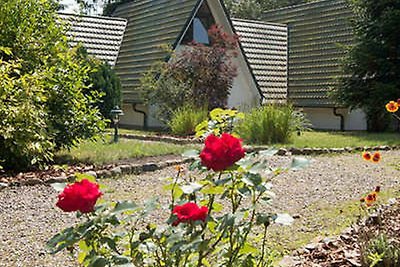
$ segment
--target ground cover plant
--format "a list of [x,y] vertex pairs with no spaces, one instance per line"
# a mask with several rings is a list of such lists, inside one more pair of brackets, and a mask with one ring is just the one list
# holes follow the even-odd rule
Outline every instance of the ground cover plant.
[[[146,217],[157,205],[157,201],[151,200],[141,207],[131,202],[119,202],[95,206],[96,201],[103,194],[99,190],[99,185],[86,175],[78,175],[76,182],[63,188],[58,198],[57,206],[66,212],[78,212],[78,218],[85,214],[87,219],[75,226],[66,229],[52,238],[48,243],[54,253],[67,248],[74,249],[73,245],[79,245],[78,261],[85,266],[268,266],[272,264],[266,242],[267,229],[273,222],[285,224],[290,224],[293,220],[289,215],[259,212],[259,204],[268,204],[273,194],[270,190],[270,180],[281,173],[282,169],[275,169],[268,166],[267,157],[275,151],[265,151],[258,153],[246,154],[241,144],[241,140],[227,133],[221,131],[220,135],[211,134],[206,138],[204,147],[200,154],[194,151],[187,152],[185,156],[194,156],[196,160],[189,169],[199,178],[195,178],[190,173],[184,174],[182,167],[177,167],[177,174],[164,189],[170,191],[169,214],[168,219],[162,226],[148,221]],[[294,159],[292,167],[298,169],[307,165],[308,161],[304,159]],[[254,235],[253,228],[263,229],[260,235]]]
[[60,164],[68,163],[72,164],[81,163],[100,165],[115,162],[119,160],[140,158],[148,156],[171,155],[181,155],[184,151],[197,147],[194,145],[178,145],[160,142],[147,142],[138,140],[120,139],[118,143],[114,143],[110,141],[112,139],[107,137],[105,140],[101,139],[97,139],[96,141],[89,141],[81,143],[80,145],[69,150],[62,150],[56,154],[56,162]]

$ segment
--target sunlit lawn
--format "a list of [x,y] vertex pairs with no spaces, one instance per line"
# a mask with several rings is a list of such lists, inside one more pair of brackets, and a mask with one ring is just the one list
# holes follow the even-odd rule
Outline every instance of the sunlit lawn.
[[369,146],[392,145],[400,145],[400,134],[396,133],[378,133],[356,132],[330,132],[314,131],[312,132],[305,132],[300,135],[302,136],[293,135],[291,143],[280,145],[286,147],[318,147],[335,148]]
[[56,155],[58,163],[76,163],[80,162],[85,163],[90,163],[98,165],[104,164],[124,159],[137,158],[148,156],[155,156],[171,154],[181,155],[185,151],[193,148],[193,146],[185,145],[177,145],[168,143],[156,142],[151,142],[135,140],[120,139],[119,143],[110,143],[110,137],[106,137],[107,140],[99,140],[95,142],[88,142],[82,143],[79,147],[75,148],[70,151],[63,150]]

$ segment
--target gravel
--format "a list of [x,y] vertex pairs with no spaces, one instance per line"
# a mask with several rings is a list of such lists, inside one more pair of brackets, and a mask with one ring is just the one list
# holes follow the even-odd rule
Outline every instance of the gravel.
[[[383,159],[379,164],[363,161],[359,154],[350,154],[330,156],[319,156],[311,157],[311,165],[304,170],[287,172],[274,179],[274,191],[277,196],[274,200],[273,209],[279,211],[284,211],[301,216],[302,219],[308,215],[302,212],[310,205],[322,199],[328,203],[333,203],[353,199],[358,199],[363,194],[373,189],[376,185],[380,185],[384,191],[390,188],[399,189],[399,172],[391,165],[400,159],[400,151],[381,152]],[[77,266],[66,253],[60,253],[56,255],[50,255],[46,252],[45,243],[49,238],[62,229],[71,225],[76,221],[74,214],[63,213],[54,206],[58,195],[50,186],[42,185],[7,187],[0,191],[0,266],[8,267],[17,266],[38,267]],[[165,183],[164,178],[173,176],[176,171],[173,166],[158,171],[114,179],[105,179],[100,182],[106,185],[105,196],[108,200],[123,199],[129,199],[140,202],[144,199],[156,196],[160,197],[163,203],[168,204],[167,192],[163,192],[162,187]],[[292,158],[275,156],[271,161],[272,165],[290,164]],[[161,215],[155,220],[162,220],[165,216]]]

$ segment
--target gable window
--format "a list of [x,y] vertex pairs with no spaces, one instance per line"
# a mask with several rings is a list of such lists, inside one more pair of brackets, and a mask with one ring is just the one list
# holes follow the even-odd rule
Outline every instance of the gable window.
[[193,42],[200,43],[208,45],[210,42],[208,34],[208,30],[211,26],[216,23],[206,2],[204,1],[194,18],[183,39],[182,44],[187,44]]

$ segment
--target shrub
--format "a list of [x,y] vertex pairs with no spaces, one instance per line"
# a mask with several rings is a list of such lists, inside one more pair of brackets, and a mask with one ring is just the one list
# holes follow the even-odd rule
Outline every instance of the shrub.
[[257,108],[256,108],[245,114],[245,119],[240,122],[234,130],[246,141],[253,144],[263,144],[286,143],[290,140],[291,135],[296,128],[293,112],[293,108],[290,106],[282,106],[269,105]]
[[180,108],[174,111],[172,118],[168,125],[170,127],[173,134],[184,136],[193,135],[195,131],[196,126],[207,118],[208,112],[205,108],[201,109],[195,108],[189,105]]
[[145,102],[150,105],[156,105],[158,109],[156,116],[159,120],[167,123],[171,118],[174,111],[180,107],[188,103],[193,103],[195,107],[200,108],[207,106],[210,110],[217,107],[225,107],[229,96],[233,81],[237,74],[232,58],[237,56],[238,37],[235,35],[230,35],[222,31],[221,26],[213,25],[208,32],[211,42],[210,46],[196,43],[191,44],[175,55],[171,50],[167,51],[172,54],[171,59],[167,62],[159,62],[149,71],[142,77],[140,89],[144,92]]
[[89,87],[91,92],[96,91],[101,95],[101,98],[96,105],[103,117],[112,120],[110,112],[116,105],[121,106],[121,84],[119,78],[109,64],[101,61],[95,58],[88,55],[87,51],[83,47],[79,49],[79,53],[82,55],[82,59],[90,64],[91,70],[88,80],[86,81],[86,85]]
[[[85,175],[80,175],[77,182],[62,189],[59,184],[53,186],[63,190],[58,197],[65,202],[60,208],[67,212],[79,209],[82,203],[76,203],[77,198],[84,202],[86,217],[78,212],[77,216],[84,220],[76,225],[68,228],[53,237],[48,243],[52,253],[56,253],[65,249],[77,249],[76,253],[80,266],[175,266],[179,267],[196,266],[226,266],[267,267],[273,264],[274,255],[268,247],[267,229],[273,223],[290,225],[294,219],[287,214],[276,214],[262,211],[269,203],[273,194],[270,190],[272,180],[279,172],[267,175],[268,165],[268,156],[276,152],[266,151],[246,154],[239,139],[227,133],[222,133],[221,136],[209,135],[206,139],[202,152],[193,151],[185,154],[195,159],[187,171],[183,166],[177,166],[176,177],[168,179],[168,184],[164,188],[170,195],[169,205],[165,207],[165,200],[148,200],[142,206],[129,201],[110,203],[94,206],[97,196],[102,194],[97,191],[98,186]],[[96,194],[88,199],[86,191],[74,193],[74,188],[78,189],[86,184]],[[301,168],[308,164],[307,160],[294,160],[292,167]],[[162,223],[159,218],[168,218]],[[89,179],[85,182],[78,182],[83,179]]]
[[0,11],[0,87],[0,163],[7,168],[26,168],[31,166],[44,164],[52,159],[54,151],[61,148],[70,148],[84,139],[93,137],[104,129],[105,124],[96,106],[101,96],[98,92],[90,90],[86,84],[92,66],[80,56],[79,48],[70,49],[65,36],[65,29],[56,23],[57,16],[56,11],[58,5],[56,1],[48,0],[39,1],[31,0],[11,0],[4,3]]

